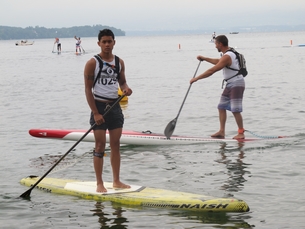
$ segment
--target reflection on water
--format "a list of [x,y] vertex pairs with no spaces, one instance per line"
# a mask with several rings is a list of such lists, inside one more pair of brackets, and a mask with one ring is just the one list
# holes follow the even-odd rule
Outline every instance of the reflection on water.
[[238,228],[252,228],[252,226],[247,223],[246,220],[252,217],[247,213],[238,214],[236,213],[211,212],[172,212],[168,215],[183,218],[185,219],[194,221],[195,220],[201,222],[199,223],[203,223],[202,227],[217,228],[231,229]]
[[[200,222],[202,227],[216,228],[220,228],[220,226],[225,229],[244,228],[253,228],[245,221],[252,217],[247,213],[235,213],[213,212],[203,212],[181,211],[174,211],[162,209],[156,209],[152,211],[145,207],[138,207],[132,206],[132,208],[136,214],[139,214],[142,218],[144,214],[146,218],[153,217],[157,216],[161,218],[167,216],[174,217],[171,222],[172,223],[167,222],[167,223],[160,221],[155,222],[156,228],[180,228],[181,224],[185,226],[182,228],[191,228],[192,223],[196,222],[196,223]],[[111,203],[111,210],[109,210],[109,206],[105,207],[102,202],[96,202],[94,209],[90,210],[93,214],[93,216],[98,216],[98,222],[101,228],[111,228],[124,229],[128,228],[129,222],[125,208],[119,204],[115,203]],[[140,228],[146,227],[146,222],[139,223]]]
[[98,221],[101,227],[99,228],[113,228],[124,229],[128,227],[128,225],[124,223],[126,223],[128,222],[127,218],[123,217],[123,212],[127,212],[122,207],[118,207],[114,205],[112,205],[113,211],[112,215],[108,214],[103,211],[104,207],[102,203],[101,202],[97,202],[95,205],[96,208],[92,210],[94,216],[98,216]]
[[223,184],[221,188],[229,192],[237,192],[242,190],[244,186],[244,184],[247,180],[244,177],[245,174],[250,174],[250,172],[246,170],[250,164],[248,164],[244,163],[245,155],[245,153],[243,149],[244,143],[238,143],[238,150],[234,149],[234,151],[229,150],[226,148],[226,144],[224,143],[221,147],[219,152],[221,157],[220,159],[216,160],[216,162],[220,163],[225,164],[227,170],[226,174],[228,175],[228,180]]

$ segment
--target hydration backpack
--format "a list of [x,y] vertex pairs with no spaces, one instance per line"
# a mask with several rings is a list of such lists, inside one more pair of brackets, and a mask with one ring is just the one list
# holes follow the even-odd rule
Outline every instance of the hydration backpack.
[[240,74],[244,75],[243,76],[243,77],[247,76],[248,72],[246,66],[246,61],[243,54],[237,52],[234,48],[230,48],[230,49],[226,51],[226,52],[230,51],[234,53],[235,54],[239,64],[240,68],[241,69],[235,69],[228,67],[226,67],[232,70],[237,71],[237,73],[233,76],[229,78],[232,78]]

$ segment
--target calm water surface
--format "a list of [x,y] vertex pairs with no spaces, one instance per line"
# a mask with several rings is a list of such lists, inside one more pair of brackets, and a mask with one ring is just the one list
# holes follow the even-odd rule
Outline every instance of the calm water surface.
[[[72,128],[89,129],[89,109],[84,95],[83,70],[86,61],[99,51],[95,38],[84,38],[82,44],[87,54],[80,56],[74,55],[74,39],[61,39],[63,54],[52,54],[53,39],[35,40],[34,46],[20,47],[14,45],[15,41],[0,41],[1,54],[0,99],[1,186],[0,195],[0,218],[1,228],[224,228],[305,228],[304,208],[305,170],[305,136],[304,81],[305,64],[304,47],[282,47],[290,45],[290,39],[295,44],[305,43],[305,32],[287,33],[264,33],[228,35],[230,45],[245,55],[249,74],[246,78],[246,86],[243,117],[246,129],[263,136],[292,136],[286,139],[223,145],[213,143],[187,146],[122,146],[122,161],[121,176],[125,182],[152,187],[210,195],[217,197],[234,197],[245,200],[250,206],[251,212],[235,214],[208,214],[126,206],[107,202],[100,203],[69,196],[56,195],[33,190],[30,201],[16,198],[29,188],[19,184],[19,180],[29,175],[42,175],[75,143],[33,138],[27,133],[30,128]],[[122,105],[125,117],[125,129],[163,132],[165,127],[177,114],[198,64],[195,56],[199,54],[215,57],[219,56],[208,35],[186,36],[118,37],[114,52],[125,60],[127,81],[134,92],[127,104]],[[176,126],[175,134],[198,136],[207,136],[218,130],[218,114],[216,108],[221,91],[221,72],[195,83],[191,89]],[[91,151],[94,143],[81,143],[47,176],[52,177],[94,180]],[[236,132],[236,126],[233,116],[229,113],[227,123],[227,137],[233,137]],[[111,181],[111,169],[108,156],[105,161],[104,172],[105,180]],[[204,62],[199,67],[199,73],[212,66]]]

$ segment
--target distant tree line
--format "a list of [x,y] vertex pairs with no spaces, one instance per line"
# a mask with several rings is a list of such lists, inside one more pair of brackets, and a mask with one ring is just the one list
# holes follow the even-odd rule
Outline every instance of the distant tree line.
[[115,36],[125,36],[125,32],[119,29],[107,26],[97,25],[92,26],[76,26],[68,28],[48,28],[36,26],[37,27],[28,27],[24,28],[18,27],[0,26],[0,40],[23,39],[38,39],[53,38],[57,37],[62,38],[74,37],[75,35],[81,37],[97,37],[99,30],[106,29],[110,29],[114,32]]

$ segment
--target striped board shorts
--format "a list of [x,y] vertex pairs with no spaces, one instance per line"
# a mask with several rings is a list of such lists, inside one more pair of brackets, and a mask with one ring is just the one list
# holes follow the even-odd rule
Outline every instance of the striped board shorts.
[[230,82],[228,82],[221,96],[220,101],[218,105],[218,109],[223,110],[227,110],[233,112],[242,112],[242,105],[243,95],[245,88],[245,82],[243,78]]

